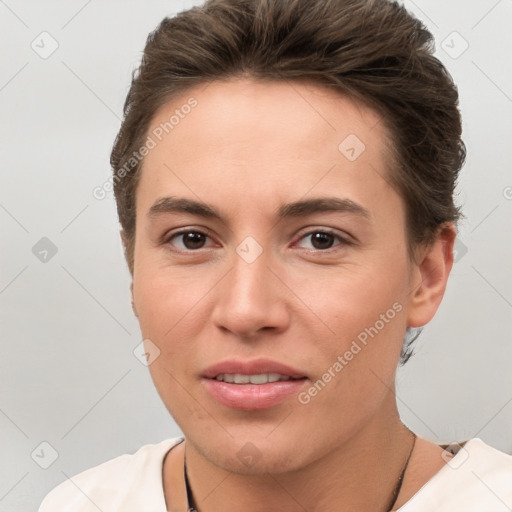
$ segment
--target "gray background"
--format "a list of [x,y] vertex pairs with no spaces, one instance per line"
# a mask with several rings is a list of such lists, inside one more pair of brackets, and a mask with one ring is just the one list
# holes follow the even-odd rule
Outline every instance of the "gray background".
[[[152,386],[147,368],[132,354],[141,337],[129,303],[129,274],[124,263],[113,197],[96,200],[91,191],[105,182],[110,174],[108,155],[117,130],[132,71],[140,58],[147,34],[165,17],[192,5],[189,1],[0,1],[0,31],[2,42],[0,89],[2,155],[0,201],[2,236],[0,294],[2,322],[0,420],[2,458],[0,486],[0,512],[34,511],[47,491],[69,476],[118,455],[180,434]],[[398,374],[398,402],[404,421],[419,434],[439,442],[479,437],[499,449],[512,453],[512,359],[511,328],[512,288],[511,272],[512,152],[512,73],[510,67],[512,0],[414,0],[404,4],[425,22],[436,38],[437,56],[446,64],[459,87],[468,157],[461,177],[458,197],[467,218],[460,224],[457,259],[446,295],[437,317],[421,334],[416,355]],[[58,250],[55,255],[42,237],[47,237]],[[55,40],[59,46],[50,57],[41,53],[50,51]]]

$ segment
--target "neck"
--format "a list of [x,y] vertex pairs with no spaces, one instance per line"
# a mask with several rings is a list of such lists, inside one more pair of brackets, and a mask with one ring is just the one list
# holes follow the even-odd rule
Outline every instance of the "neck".
[[383,406],[382,413],[377,415],[358,432],[324,456],[297,470],[273,474],[252,475],[236,474],[217,466],[197,452],[192,444],[187,441],[186,448],[187,471],[196,509],[200,512],[233,512],[242,509],[246,512],[283,509],[292,512],[336,510],[341,512],[351,510],[370,510],[378,512],[387,512],[399,477],[410,450],[412,442],[412,435],[400,422],[394,396],[391,392]]

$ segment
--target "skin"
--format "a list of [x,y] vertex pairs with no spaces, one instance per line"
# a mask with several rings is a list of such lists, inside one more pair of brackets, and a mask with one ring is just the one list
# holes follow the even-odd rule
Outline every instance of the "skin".
[[[451,267],[455,228],[444,224],[432,246],[418,248],[414,262],[409,259],[406,246],[405,211],[402,197],[387,183],[386,127],[376,112],[324,87],[305,82],[258,82],[246,78],[201,85],[168,102],[155,114],[149,132],[167,119],[193,95],[199,104],[146,156],[136,198],[136,230],[132,295],[142,334],[159,348],[160,355],[150,366],[151,376],[164,403],[186,436],[187,467],[196,505],[199,511],[328,510],[385,510],[412,444],[411,433],[400,423],[394,392],[394,378],[406,328],[425,325],[432,319],[442,299]],[[297,368],[308,377],[303,390],[309,389],[350,347],[353,340],[397,302],[402,308],[306,406],[295,396],[276,406],[260,411],[235,410],[218,403],[207,393],[200,375],[209,365],[228,358],[251,359],[264,356]],[[444,465],[439,446],[419,437],[396,506],[403,504]],[[316,212],[303,217],[277,219],[276,212],[283,203],[326,196],[348,199],[368,210],[368,217],[349,212]],[[181,212],[147,213],[155,202],[166,195],[206,202],[221,213],[221,220]],[[365,143],[365,150],[352,162],[337,147],[351,133]],[[250,265],[235,250],[250,235],[263,251]],[[203,248],[187,249],[183,236],[171,237],[183,228],[205,233]],[[249,441],[256,448],[258,461],[247,467],[236,455]],[[169,508],[174,492],[167,476],[173,465],[172,450],[164,463],[164,491]],[[312,233],[334,231],[330,249],[313,245]]]

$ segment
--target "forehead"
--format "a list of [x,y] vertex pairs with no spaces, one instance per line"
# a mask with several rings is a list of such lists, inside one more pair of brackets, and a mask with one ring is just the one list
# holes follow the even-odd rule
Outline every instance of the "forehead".
[[[372,109],[334,89],[308,81],[257,81],[250,79],[235,79],[208,83],[190,89],[169,101],[155,113],[149,131],[161,129],[161,134],[170,146],[178,146],[192,135],[201,145],[201,152],[217,151],[220,143],[240,143],[251,143],[263,130],[269,135],[278,133],[278,139],[268,137],[266,143],[272,147],[286,149],[285,143],[310,141],[309,147],[318,142],[326,148],[332,142],[341,141],[343,136],[352,133],[372,145],[379,137],[386,135],[380,116]],[[193,101],[198,104],[192,108],[187,107]],[[171,121],[172,127],[166,126]],[[336,143],[334,149],[338,150]]]
[[[169,101],[156,112],[147,133],[155,140],[155,146],[144,159],[139,187],[156,191],[173,185],[189,194],[219,191],[220,185],[229,192],[260,198],[271,190],[277,196],[293,195],[300,196],[313,187],[328,189],[338,185],[341,173],[345,182],[366,180],[376,182],[386,180],[387,169],[386,162],[387,132],[379,115],[374,110],[330,88],[305,81],[257,81],[249,79],[236,79],[205,84],[192,88]],[[337,172],[329,172],[335,166]]]

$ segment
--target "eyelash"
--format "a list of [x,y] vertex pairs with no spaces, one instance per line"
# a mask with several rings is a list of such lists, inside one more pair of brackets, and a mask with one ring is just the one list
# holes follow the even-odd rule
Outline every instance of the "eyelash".
[[[349,246],[355,243],[341,236],[335,232],[329,229],[314,229],[302,235],[299,240],[303,239],[314,234],[320,233],[330,235],[337,239],[340,243],[326,249],[304,249],[309,252],[322,253],[330,253],[341,245]],[[211,239],[208,234],[199,230],[191,229],[187,229],[174,233],[163,241],[163,244],[172,245],[172,240],[180,236],[190,233],[199,234]],[[198,252],[205,247],[202,247],[198,249],[172,249],[182,253],[191,253]]]

